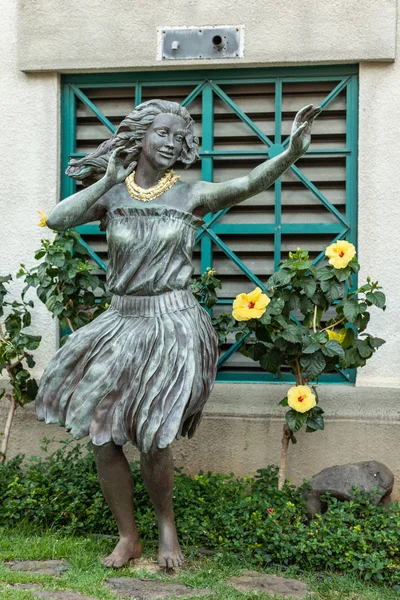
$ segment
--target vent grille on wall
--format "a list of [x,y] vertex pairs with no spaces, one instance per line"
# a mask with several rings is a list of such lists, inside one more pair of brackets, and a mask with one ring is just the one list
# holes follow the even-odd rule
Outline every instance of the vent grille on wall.
[[[201,231],[194,255],[194,263],[197,274],[209,266],[216,269],[223,284],[219,302],[213,313],[229,312],[232,300],[238,293],[250,291],[255,285],[264,284],[269,276],[290,251],[299,247],[309,250],[312,259],[318,262],[323,258],[322,250],[335,239],[345,237],[356,242],[357,71],[352,66],[308,69],[225,71],[202,72],[94,75],[65,77],[63,88],[63,171],[70,156],[81,156],[95,149],[104,139],[108,138],[119,123],[139,102],[154,98],[160,98],[186,104],[196,123],[196,131],[201,143],[201,161],[187,170],[175,169],[187,182],[202,179],[219,182],[243,175],[266,159],[287,147],[292,122],[297,110],[306,104],[320,104],[324,110],[314,123],[311,148],[302,159],[268,190],[213,218],[206,231]],[[231,339],[222,352],[218,379],[236,381],[276,381],[274,377],[264,372],[254,363],[235,351],[235,343]],[[103,263],[107,263],[106,241],[97,224],[78,227],[86,242]],[[326,377],[329,381],[346,382],[353,380],[352,374],[339,372]],[[75,190],[75,182],[63,177],[63,198]]]

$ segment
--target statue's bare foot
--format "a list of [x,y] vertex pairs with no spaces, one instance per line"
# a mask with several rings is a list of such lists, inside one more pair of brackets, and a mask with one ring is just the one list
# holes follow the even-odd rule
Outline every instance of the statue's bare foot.
[[121,538],[112,553],[102,561],[103,565],[110,568],[120,568],[129,564],[131,560],[141,557],[142,549],[141,544],[139,540],[135,541],[130,538]]
[[174,523],[167,522],[159,526],[159,541],[158,564],[160,568],[171,569],[177,568],[183,565],[184,560],[177,537]]

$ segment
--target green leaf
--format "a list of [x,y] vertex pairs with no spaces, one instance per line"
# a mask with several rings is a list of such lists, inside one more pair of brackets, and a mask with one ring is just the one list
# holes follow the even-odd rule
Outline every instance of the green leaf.
[[345,354],[344,350],[342,346],[338,341],[334,340],[330,340],[322,347],[322,351],[325,355],[330,357],[337,356],[341,358],[344,358]]
[[311,355],[301,356],[300,362],[306,374],[308,379],[313,380],[321,374],[324,369],[326,365],[326,361],[321,351],[319,351]]
[[301,332],[300,327],[294,324],[289,324],[280,334],[285,340],[291,343],[297,343],[301,342]]
[[300,309],[301,303],[301,296],[295,293],[293,289],[292,288],[289,298],[287,302],[287,309],[291,312],[295,311],[299,309]]
[[285,414],[285,419],[287,424],[293,433],[296,433],[306,422],[308,417],[308,413],[300,413],[291,409]]
[[325,296],[321,289],[317,289],[316,293],[314,294],[312,298],[312,302],[320,308],[322,312],[324,312],[328,309],[330,304],[325,297]]
[[369,336],[369,342],[372,347],[374,348],[378,348],[387,342],[384,341],[386,340],[376,337]]
[[366,359],[361,357],[356,347],[351,347],[345,351],[345,360],[341,361],[341,365],[345,368],[356,368],[364,366],[366,363]]
[[354,323],[359,313],[359,305],[357,301],[353,299],[348,299],[350,300],[345,300],[343,304],[343,311],[344,315],[348,322],[353,323]]
[[30,312],[26,311],[23,316],[23,323],[24,327],[26,327],[30,326],[31,322],[31,316]]
[[41,336],[27,335],[26,338],[27,338],[26,347],[27,350],[34,350],[38,348],[40,344],[41,338]]
[[280,336],[276,336],[278,337],[275,337],[274,342],[275,346],[282,352],[284,352],[287,350],[288,346],[288,342],[281,337]]
[[386,297],[384,293],[377,291],[375,292],[370,292],[366,294],[366,299],[373,304],[379,308],[384,308],[386,303]]
[[321,289],[325,294],[329,302],[332,303],[333,301],[343,297],[344,291],[343,284],[340,283],[335,279],[325,281],[321,281]]
[[60,252],[57,252],[53,254],[48,254],[47,259],[48,263],[57,267],[61,267],[64,265],[65,261],[65,257],[64,253]]
[[353,258],[349,263],[348,265],[354,273],[358,273],[360,269],[360,265],[358,262],[357,258]]
[[272,317],[273,316],[267,309],[260,318],[259,321],[261,323],[264,325],[268,325],[271,323]]
[[315,343],[312,343],[305,348],[303,350],[303,354],[312,354],[317,351],[321,348],[321,344],[317,342],[313,342]]
[[[352,346],[354,342],[355,336],[353,328],[349,327],[345,329],[345,337],[341,343],[342,347],[346,349]],[[343,331],[341,329],[340,333]]]
[[288,400],[287,395],[286,397],[282,399],[279,403],[279,405],[284,407],[288,406]]
[[29,368],[33,368],[35,366],[35,362],[32,356],[32,355],[27,353],[25,356],[27,364]]
[[355,341],[355,345],[359,353],[362,358],[367,358],[371,357],[374,351],[374,350],[369,344],[367,339],[364,340],[358,339]]
[[342,282],[346,281],[351,275],[352,273],[351,269],[348,267],[341,269],[334,268],[333,271],[337,281]]
[[273,350],[263,355],[260,360],[260,366],[266,371],[272,373],[279,373],[280,371],[283,360],[281,353],[276,347]]
[[303,315],[305,316],[313,312],[314,308],[314,305],[310,298],[307,297],[303,295],[301,299],[300,309]]
[[324,266],[324,267],[317,269],[317,271],[316,276],[319,281],[326,281],[332,279],[334,276],[334,271],[332,267],[328,266]]
[[267,327],[264,326],[264,324],[260,323],[261,319],[260,319],[256,322],[255,329],[255,333],[256,337],[259,341],[266,342],[271,342],[271,336],[269,331]]
[[272,298],[271,301],[268,305],[266,311],[267,312],[272,315],[280,315],[285,305],[285,302],[283,298],[276,297],[278,298]]
[[63,303],[59,302],[56,302],[54,306],[53,311],[54,316],[58,317],[62,314],[64,310],[64,306]]
[[78,242],[76,242],[74,246],[75,248],[76,253],[84,255],[87,255],[88,253],[88,252],[87,248],[80,243]]
[[323,411],[321,412],[317,411],[317,413],[314,408],[310,413],[307,419],[306,424],[307,428],[307,432],[312,432],[320,430],[324,430],[324,422]]
[[316,288],[317,283],[313,277],[303,277],[297,281],[297,283],[303,290],[306,296],[310,298],[315,294]]
[[287,321],[283,315],[276,315],[274,319],[274,322],[282,328],[284,329],[288,326],[289,322],[288,319]]
[[370,316],[369,312],[363,312],[365,313],[359,315],[356,319],[354,323],[357,328],[359,333],[363,332],[366,328],[367,327],[370,320]]
[[268,287],[272,287],[285,286],[290,283],[294,274],[290,271],[285,269],[281,269],[272,275],[269,279],[267,283]]

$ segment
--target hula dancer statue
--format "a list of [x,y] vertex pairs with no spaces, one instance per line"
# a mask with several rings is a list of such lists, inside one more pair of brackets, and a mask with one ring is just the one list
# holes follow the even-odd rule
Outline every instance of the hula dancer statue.
[[140,105],[123,120],[114,135],[81,160],[71,160],[67,174],[88,186],[56,205],[48,218],[46,226],[59,231],[98,220],[107,233],[109,260],[107,271],[107,285],[113,296],[109,309],[93,321],[72,334],[51,360],[42,378],[36,404],[38,419],[64,426],[77,440],[89,435],[93,444],[100,485],[117,523],[120,539],[114,551],[102,563],[109,567],[122,567],[141,555],[141,546],[134,516],[133,485],[130,468],[123,452],[123,445],[130,440],[141,452],[141,471],[159,523],[159,566],[165,568],[180,567],[183,559],[176,533],[172,503],[174,470],[170,446],[176,437],[194,435],[215,379],[218,349],[216,336],[208,314],[198,303],[189,289],[193,269],[191,259],[197,231],[207,213],[225,209],[265,190],[305,153],[310,143],[311,124],[320,111],[320,107],[306,106],[296,115],[288,149],[253,169],[247,176],[220,183],[180,181],[171,169],[178,160],[189,166],[198,158],[198,140],[194,134],[194,123],[188,111],[177,103],[152,99]]

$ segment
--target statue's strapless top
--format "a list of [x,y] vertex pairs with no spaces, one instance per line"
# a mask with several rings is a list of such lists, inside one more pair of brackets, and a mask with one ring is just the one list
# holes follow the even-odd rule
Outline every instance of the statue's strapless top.
[[203,220],[189,213],[173,208],[154,205],[150,207],[125,207],[110,209],[103,224],[107,230],[108,253],[109,260],[106,277],[109,291],[118,295],[138,294],[143,295],[155,295],[174,290],[188,289],[193,272],[192,253],[197,231]]

